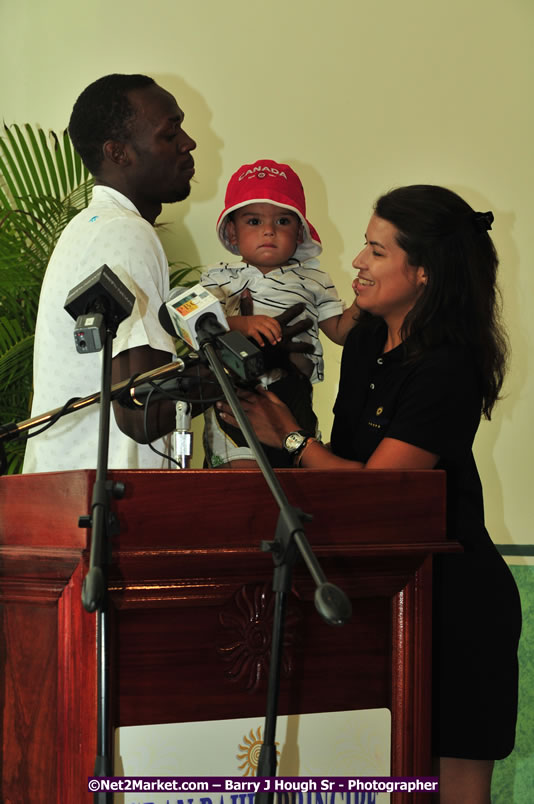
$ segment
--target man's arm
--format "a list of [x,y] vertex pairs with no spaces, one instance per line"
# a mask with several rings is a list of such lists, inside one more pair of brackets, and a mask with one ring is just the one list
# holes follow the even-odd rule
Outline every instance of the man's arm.
[[[148,412],[148,437],[145,433],[144,422],[144,416],[145,412],[143,406],[136,410],[124,407],[116,401],[113,402],[113,410],[118,427],[126,435],[139,443],[149,443],[175,429],[176,419],[176,407],[175,402],[168,400],[158,400],[150,404]],[[133,375],[150,371],[168,363],[172,361],[172,355],[163,351],[156,350],[147,345],[133,348],[119,353],[112,361],[112,384],[127,380]]]

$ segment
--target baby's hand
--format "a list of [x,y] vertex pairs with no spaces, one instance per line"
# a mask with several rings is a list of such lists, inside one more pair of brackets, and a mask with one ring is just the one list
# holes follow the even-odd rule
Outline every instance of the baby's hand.
[[274,346],[282,339],[282,332],[280,324],[276,319],[265,315],[252,315],[250,316],[243,316],[235,317],[234,320],[237,324],[236,328],[248,337],[253,338],[258,344],[261,347],[265,345],[265,341]]

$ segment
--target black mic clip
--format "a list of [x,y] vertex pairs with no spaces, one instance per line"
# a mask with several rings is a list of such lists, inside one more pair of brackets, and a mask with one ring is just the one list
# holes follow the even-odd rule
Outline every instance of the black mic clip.
[[196,331],[201,350],[208,343],[213,343],[218,350],[225,366],[233,371],[238,378],[248,383],[253,382],[264,372],[264,361],[262,352],[254,342],[236,330],[227,330],[223,328],[214,313],[208,312],[198,318],[196,325]]
[[205,343],[210,342],[215,343],[219,337],[225,335],[228,331],[222,327],[215,314],[211,312],[206,312],[198,318],[199,319],[195,322],[197,335],[199,344],[202,347]]

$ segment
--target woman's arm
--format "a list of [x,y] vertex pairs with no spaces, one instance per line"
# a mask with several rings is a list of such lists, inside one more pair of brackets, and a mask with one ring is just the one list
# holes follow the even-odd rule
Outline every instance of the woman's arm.
[[435,467],[439,459],[439,455],[434,454],[423,449],[394,438],[385,437],[379,444],[366,463],[364,468],[373,469],[431,469]]
[[433,469],[440,457],[422,449],[396,439],[386,437],[381,442],[365,464],[360,462],[347,460],[332,454],[326,447],[315,441],[309,441],[301,454],[298,464],[302,468],[338,469],[342,468],[353,469]]
[[[329,469],[349,469],[353,470],[370,469],[432,469],[439,460],[439,456],[394,438],[384,438],[365,464],[360,462],[348,460],[332,454],[328,448],[313,439],[309,441],[299,456],[298,465],[304,468]],[[273,447],[281,448],[284,440],[288,433],[302,429],[285,404],[273,393],[260,389],[256,392],[248,392],[240,393],[241,404],[258,438],[261,442]],[[224,420],[234,426],[239,426],[226,403],[218,402],[217,406]]]

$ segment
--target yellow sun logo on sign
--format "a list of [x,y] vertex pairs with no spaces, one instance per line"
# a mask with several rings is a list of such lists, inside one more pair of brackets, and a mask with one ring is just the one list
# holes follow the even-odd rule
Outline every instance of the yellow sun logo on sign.
[[[243,739],[244,745],[239,744],[238,748],[242,753],[236,755],[237,760],[243,762],[238,767],[243,776],[255,776],[257,771],[262,743],[262,730],[260,725],[255,734],[253,729],[250,730],[249,735],[245,735]],[[277,758],[280,753],[277,748]],[[274,745],[279,746],[278,742]]]

